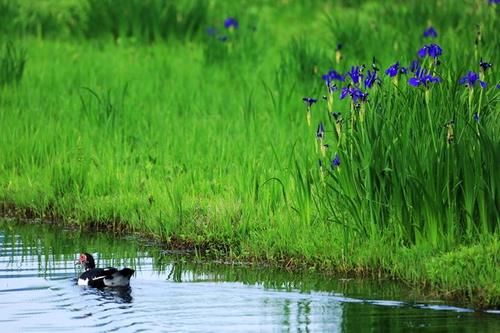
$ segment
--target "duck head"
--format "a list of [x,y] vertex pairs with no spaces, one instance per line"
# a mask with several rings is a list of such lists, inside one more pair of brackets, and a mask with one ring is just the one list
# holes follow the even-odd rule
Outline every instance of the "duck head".
[[79,264],[84,267],[85,270],[95,269],[95,263],[94,259],[92,255],[88,253],[81,253],[78,260],[77,259],[76,264]]

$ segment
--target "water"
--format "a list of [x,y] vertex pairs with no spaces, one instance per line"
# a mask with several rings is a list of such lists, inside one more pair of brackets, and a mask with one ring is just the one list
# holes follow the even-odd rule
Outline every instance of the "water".
[[[403,287],[394,283],[338,279],[311,273],[293,274],[285,271],[197,262],[191,257],[174,253],[164,253],[156,248],[142,244],[134,239],[118,239],[96,234],[92,237],[70,230],[64,230],[36,225],[21,225],[0,221],[0,326],[4,332],[68,332],[72,330],[85,332],[346,332],[500,332],[500,315],[445,305],[440,302],[423,301]],[[84,250],[95,254],[98,266],[115,265],[136,268],[136,273],[131,282],[131,288],[126,290],[100,290],[76,286],[76,279],[79,272],[74,264],[77,254]]]

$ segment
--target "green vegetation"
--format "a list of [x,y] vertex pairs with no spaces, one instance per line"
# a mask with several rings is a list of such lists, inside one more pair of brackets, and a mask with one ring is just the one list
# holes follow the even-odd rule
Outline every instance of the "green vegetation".
[[[186,272],[190,272],[193,281],[214,281],[239,282],[250,285],[261,285],[266,288],[290,291],[297,290],[304,292],[320,291],[342,293],[347,297],[354,295],[368,298],[426,302],[426,296],[408,288],[403,284],[393,281],[378,279],[329,279],[327,275],[317,272],[285,270],[280,268],[259,266],[248,263],[237,262],[230,265],[220,263],[216,260],[210,260],[191,251],[166,251],[149,240],[129,236],[111,235],[105,232],[88,232],[71,228],[64,230],[66,237],[58,237],[62,227],[48,224],[34,223],[19,223],[10,219],[0,219],[0,234],[3,238],[0,247],[4,255],[11,253],[17,256],[32,257],[38,258],[40,270],[46,278],[62,267],[56,263],[61,260],[66,261],[69,268],[79,270],[74,265],[78,252],[98,250],[97,267],[113,266],[111,267],[127,266],[136,269],[145,269],[151,262],[153,271],[167,275],[177,282],[186,281]],[[145,257],[151,257],[152,261],[144,261]]]
[[[1,30],[5,44],[0,59],[0,199],[5,214],[55,219],[67,224],[117,231],[139,231],[163,240],[200,247],[233,258],[368,275],[387,275],[478,306],[500,305],[499,175],[495,170],[500,161],[500,124],[498,116],[500,45],[496,31],[500,6],[481,0],[470,0],[457,7],[452,0],[403,2],[340,1],[335,5],[319,1],[226,3],[215,1],[204,7],[181,1],[128,1],[120,8],[112,1],[63,1],[14,2],[0,0]],[[321,77],[331,69],[343,74],[364,63],[364,81],[374,57],[381,83],[371,88],[358,87],[370,94],[351,103],[351,96],[339,100],[340,87],[348,87],[349,77],[330,96]],[[423,46],[434,43],[443,49],[438,63],[428,55],[420,65],[437,81],[416,87],[407,84],[413,73],[390,78],[383,72],[397,61],[406,68]],[[459,84],[468,71],[478,72],[486,87]],[[315,129],[320,121],[325,127],[321,142],[330,145],[323,155]],[[319,98],[311,107],[309,127],[303,96]],[[230,15],[238,19],[239,28],[224,29],[224,19]],[[437,39],[423,38],[423,31],[431,25],[438,31]],[[6,58],[17,69],[13,75],[3,65]],[[492,67],[482,72],[478,62],[492,63]]]

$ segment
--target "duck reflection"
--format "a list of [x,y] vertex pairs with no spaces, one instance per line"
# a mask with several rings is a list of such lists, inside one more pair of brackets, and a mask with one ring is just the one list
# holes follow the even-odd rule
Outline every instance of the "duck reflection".
[[103,303],[107,303],[128,304],[133,302],[132,292],[132,288],[129,286],[125,287],[117,287],[111,288],[107,287],[101,288],[85,288],[83,295],[87,296],[88,295],[93,295],[97,296],[96,300]]
[[132,294],[131,296],[132,290],[133,289],[129,286],[127,287],[123,287],[115,288],[108,290],[103,290],[104,293],[113,297],[114,300],[118,303],[132,303],[133,299]]

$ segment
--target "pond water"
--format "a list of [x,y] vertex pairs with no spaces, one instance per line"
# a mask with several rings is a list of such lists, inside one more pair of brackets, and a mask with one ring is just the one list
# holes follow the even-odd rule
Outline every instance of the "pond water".
[[[500,332],[500,314],[476,312],[469,309],[451,306],[435,301],[423,300],[404,287],[396,283],[353,280],[327,277],[314,273],[294,273],[278,270],[202,262],[195,257],[164,251],[131,238],[114,238],[100,234],[91,235],[47,226],[0,221],[0,326],[3,332],[67,332],[73,330],[83,332],[308,332]],[[136,269],[129,290],[101,290],[77,286],[76,281],[79,271],[74,262],[80,250],[95,254],[98,266],[127,266]]]

